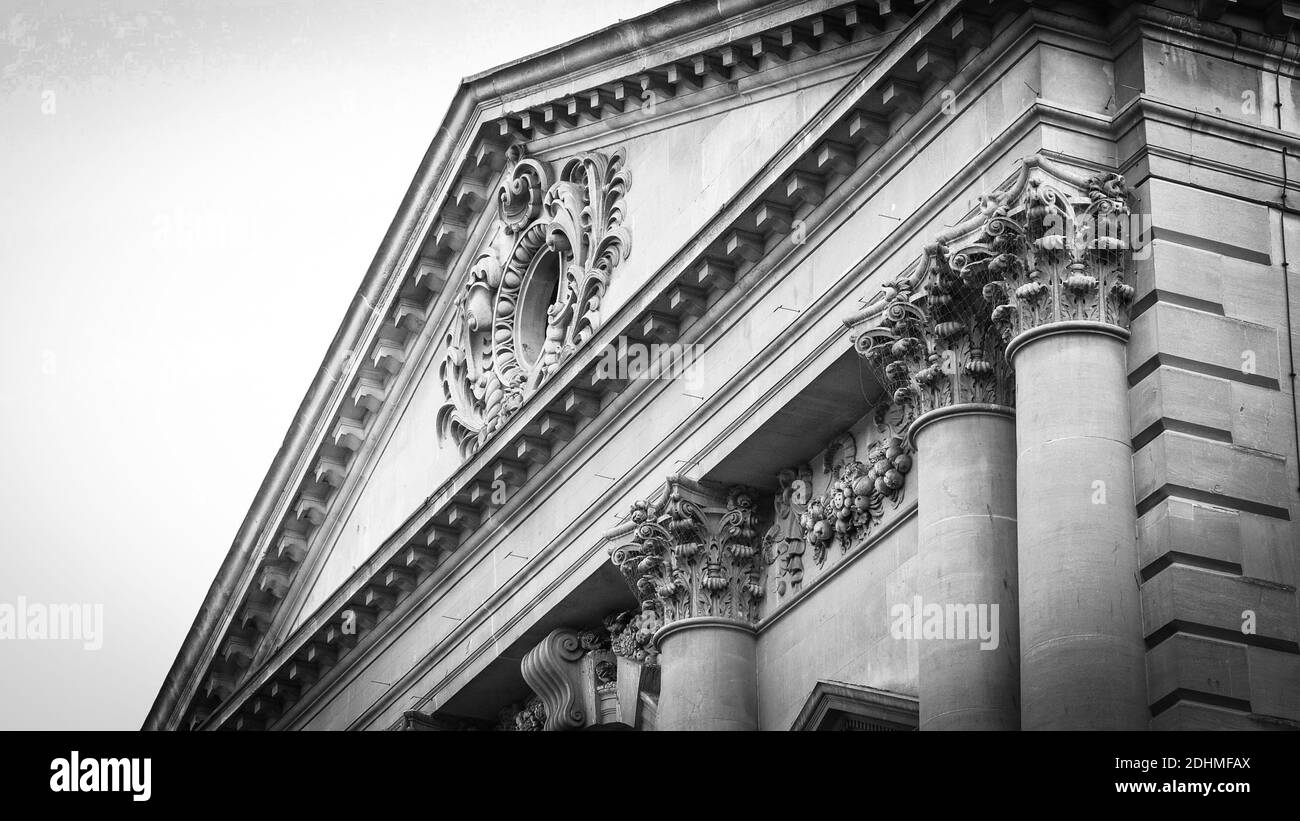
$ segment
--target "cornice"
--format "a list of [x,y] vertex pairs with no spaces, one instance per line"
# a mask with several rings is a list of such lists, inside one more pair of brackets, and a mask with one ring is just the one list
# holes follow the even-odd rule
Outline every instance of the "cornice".
[[[209,650],[208,657],[212,657],[212,653],[214,652],[214,648],[209,646]],[[434,226],[434,229],[437,229],[437,226]],[[245,589],[248,586],[244,586]],[[191,687],[191,692],[192,690],[192,685]]]
[[[1096,130],[1099,125],[1103,131],[1109,131],[1110,119],[1097,117],[1081,112],[1073,112],[1057,107],[1040,104],[1035,107],[1034,114],[1042,114],[1045,120],[1076,126],[1081,125],[1090,130]],[[415,671],[411,671],[413,675],[411,679],[404,680],[404,684],[412,684]],[[353,726],[362,726],[363,721],[359,720]],[[908,517],[906,516],[893,524],[899,524]],[[457,670],[463,670],[465,662]],[[584,562],[578,562],[574,566],[579,566]],[[518,613],[513,618],[518,620]],[[589,550],[586,559],[591,555]],[[445,680],[451,680],[451,675]],[[505,636],[503,632],[498,636]],[[398,692],[403,691],[395,687]],[[908,513],[914,513],[913,509]]]
[[[761,14],[761,3],[744,0],[727,4],[681,3],[526,58],[511,65],[465,79],[399,210],[316,377],[199,612],[146,723],[146,727],[175,726],[180,717],[172,711],[194,666],[215,653],[211,635],[220,622],[231,619],[231,592],[247,590],[251,576],[247,571],[259,535],[263,545],[271,538],[265,533],[271,508],[286,509],[293,499],[286,499],[312,466],[303,464],[308,439],[320,440],[322,408],[339,404],[338,364],[356,347],[354,341],[373,338],[375,297],[384,279],[394,272],[393,260],[409,245],[417,224],[427,225],[428,209],[420,207],[437,188],[450,197],[449,172],[458,171],[447,162],[452,156],[470,156],[481,165],[491,152],[473,154],[466,143],[467,124],[478,121],[496,98],[504,111],[504,102],[521,89],[544,86],[561,78],[586,77],[626,59],[630,45],[638,48],[701,40],[701,31],[709,31],[708,37],[731,37],[730,30],[719,36],[725,20],[742,20]],[[1233,57],[1243,48],[1267,56],[1274,40],[1249,32],[1238,40],[1233,29],[1208,23],[1205,31],[1224,41],[1234,38]],[[1131,13],[1169,28],[1169,13],[1143,7]],[[580,92],[566,99],[560,126],[584,104]],[[604,104],[604,94],[595,89],[585,97],[588,110]],[[781,14],[794,15],[808,7],[793,2],[780,5]],[[1223,3],[1202,6],[1202,16],[1214,17],[1223,12]],[[540,129],[550,129],[546,111],[529,112],[530,120],[540,115]],[[657,28],[655,37],[642,37],[639,28],[653,22]],[[699,74],[711,71],[710,60],[699,61]],[[507,115],[497,127],[507,133],[511,129]],[[463,187],[454,192],[457,201],[467,194]],[[1120,17],[1113,26],[1121,29],[1128,19]]]
[[[1288,40],[1271,32],[1281,30],[1266,18],[1270,9],[1284,5],[1276,0],[1198,0],[1202,7],[1198,15],[1161,8],[1149,2],[1121,4],[1108,24],[1109,38],[1121,51],[1140,39],[1157,39],[1159,42],[1167,42],[1221,59],[1271,71],[1277,71],[1279,53]],[[1231,9],[1236,12],[1230,18],[1236,24],[1244,23],[1253,27],[1248,29],[1220,22],[1224,10]],[[1162,41],[1158,40],[1156,34],[1168,38]],[[1289,67],[1294,68],[1294,59]]]
[[[464,505],[464,502],[453,502],[454,495],[464,492],[466,485],[458,483],[458,479],[453,479],[425,505],[407,521],[422,523],[413,527],[403,527],[397,537],[397,542],[408,542],[419,534],[428,518],[428,510],[446,510],[448,505]],[[466,463],[459,472],[458,476],[472,477],[478,474],[490,475],[491,465],[501,458],[498,452],[486,450]],[[905,32],[901,43],[897,42],[891,45],[899,52],[894,59],[914,50],[919,38],[915,33],[915,26],[909,25]],[[387,561],[391,554],[387,551],[381,550],[382,556],[374,557],[360,568],[354,578],[371,574],[382,568],[383,562]],[[931,20],[931,26],[943,15],[959,4],[958,0],[949,0],[927,8],[926,14]],[[498,444],[504,442],[509,443],[521,435],[525,420],[516,422],[499,433]],[[573,384],[573,361],[564,366],[569,369],[568,373],[562,372],[553,381],[553,385]],[[540,409],[558,397],[540,395],[533,403],[534,409]],[[345,601],[360,595],[349,583],[342,592],[341,598]],[[323,629],[316,623],[318,619],[310,619],[303,626],[312,629]],[[328,611],[335,608],[334,601],[341,597],[337,596],[317,612]],[[590,344],[592,349],[600,349],[601,343],[599,339]],[[840,101],[847,112],[849,107],[841,92]],[[492,454],[492,459],[487,459],[484,454]],[[842,123],[827,124],[828,128]],[[771,161],[769,168],[776,163]],[[572,394],[572,388],[566,392]],[[589,360],[583,364],[591,364]],[[936,5],[940,10],[935,11]],[[882,62],[878,60],[872,64]]]
[[[1176,105],[1143,92],[1124,104],[1115,114],[1117,137],[1121,138],[1133,129],[1149,121],[1171,124],[1267,150],[1280,150],[1285,148],[1290,152],[1300,152],[1300,135],[1262,124],[1248,123]],[[1272,178],[1280,183],[1280,177]]]
[[[430,364],[430,356],[446,333],[451,317],[450,311],[430,311],[432,318],[425,327],[418,342],[411,347],[407,367],[397,374],[396,401],[388,403],[389,408],[397,407],[396,413],[386,411],[373,426],[350,468],[348,482],[339,489],[338,496],[347,501],[342,505],[332,506],[316,538],[331,548],[369,477],[369,467],[385,449],[407,400],[424,377]],[[254,660],[255,665],[279,645],[285,631],[291,627],[301,601],[313,585],[329,554],[327,550],[311,551],[299,574],[298,582],[290,589],[284,605],[277,612],[272,628],[273,640],[263,641]],[[845,73],[844,65],[825,63],[751,90],[744,95],[742,105],[749,105],[776,94],[788,92],[790,83],[807,82],[808,75],[817,75],[812,84],[832,82]],[[629,133],[666,127],[676,118],[698,116],[701,108],[710,114],[734,108],[735,99],[715,98],[699,105],[671,111],[663,116],[639,120]],[[586,129],[578,128],[534,143],[555,151],[588,148],[605,136],[603,132],[583,137],[579,135]],[[481,220],[476,238],[466,244],[468,248],[478,247],[491,221]],[[854,41],[834,50],[842,52],[862,42]],[[860,62],[863,57],[849,56],[852,63]],[[458,266],[458,274],[450,279],[457,280],[462,272]],[[816,62],[813,58],[798,62]],[[815,56],[829,56],[830,51]]]

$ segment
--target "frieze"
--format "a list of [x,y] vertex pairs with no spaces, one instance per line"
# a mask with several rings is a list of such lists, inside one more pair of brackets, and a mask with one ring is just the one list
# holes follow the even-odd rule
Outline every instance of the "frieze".
[[780,489],[774,501],[775,520],[764,536],[764,552],[775,565],[776,592],[781,597],[800,591],[804,578],[804,560],[809,550],[818,569],[825,565],[832,546],[838,543],[842,555],[878,529],[888,511],[898,508],[906,498],[906,477],[914,465],[913,451],[897,426],[901,418],[892,403],[887,402],[878,407],[866,435],[875,434],[860,459],[855,437],[850,430],[838,435],[827,447],[821,468],[826,484],[825,492],[813,494],[813,471],[806,465],[781,471],[777,476]]

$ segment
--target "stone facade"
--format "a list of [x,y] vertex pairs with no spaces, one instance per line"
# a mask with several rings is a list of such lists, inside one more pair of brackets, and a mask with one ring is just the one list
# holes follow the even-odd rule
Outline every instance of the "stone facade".
[[1300,291],[1288,265],[1300,242],[1289,191],[1300,186],[1300,69],[1282,37],[1300,18],[1293,2],[766,2],[680,3],[465,81],[148,718],[148,728],[491,730],[651,729],[1300,729],[1300,609],[1295,591],[1300,509],[1294,364]]

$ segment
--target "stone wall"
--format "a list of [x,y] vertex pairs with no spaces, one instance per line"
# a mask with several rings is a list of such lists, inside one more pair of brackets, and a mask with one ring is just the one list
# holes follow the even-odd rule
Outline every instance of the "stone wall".
[[[1119,141],[1151,233],[1137,257],[1136,301],[1128,359],[1148,684],[1153,729],[1269,728],[1300,720],[1300,659],[1295,572],[1300,535],[1287,321],[1300,307],[1295,268],[1284,269],[1300,238],[1290,214],[1283,224],[1282,184],[1293,190],[1297,173],[1295,107],[1290,78],[1281,77],[1282,105],[1276,108],[1275,60],[1232,60],[1206,53],[1214,46],[1165,44],[1152,37],[1132,45],[1121,59],[1125,81],[1164,105],[1134,119]],[[1291,304],[1286,303],[1284,282],[1289,275]]]

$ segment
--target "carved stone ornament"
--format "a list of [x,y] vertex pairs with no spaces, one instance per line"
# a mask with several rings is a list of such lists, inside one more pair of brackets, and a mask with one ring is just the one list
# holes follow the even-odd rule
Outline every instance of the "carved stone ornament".
[[445,402],[438,414],[440,436],[453,439],[465,456],[480,448],[563,363],[590,340],[602,323],[602,302],[612,273],[631,251],[631,237],[624,223],[626,191],[631,179],[622,150],[608,155],[589,151],[559,164],[553,175],[550,164],[527,157],[521,145],[508,149],[508,164],[496,193],[501,231],[472,261],[465,286],[456,299],[441,373]]
[[534,695],[527,699],[523,705],[510,705],[500,711],[495,729],[501,731],[516,731],[535,732],[542,731],[547,721],[546,709],[541,699]]
[[582,728],[588,721],[581,702],[581,672],[578,663],[585,654],[582,635],[573,630],[561,628],[553,631],[525,656],[521,663],[521,671],[524,679],[545,705],[545,719],[542,729],[549,731]]
[[637,501],[632,509],[632,542],[612,549],[611,556],[644,606],[661,614],[664,625],[687,618],[708,616],[755,622],[764,589],[762,579],[765,563],[758,533],[757,494],[751,489],[737,486],[729,489],[723,498],[690,479],[670,476],[662,501]]
[[798,592],[802,587],[804,571],[803,559],[808,545],[803,519],[812,495],[812,470],[807,464],[799,467],[781,471],[778,475],[779,490],[774,499],[775,515],[774,522],[764,538],[764,544],[770,561],[776,563],[776,587],[778,596],[782,597],[789,593]]
[[[882,522],[886,509],[896,509],[905,498],[905,476],[912,468],[913,458],[909,445],[893,426],[888,406],[881,406],[875,418],[878,437],[868,446],[864,462],[858,459],[857,445],[851,432],[842,433],[828,446],[822,467],[823,473],[830,478],[826,492],[810,497],[803,494],[811,492],[811,471],[800,469],[795,480],[796,470],[786,470],[777,476],[784,490],[776,504],[777,523],[765,536],[765,549],[772,558],[783,563],[777,574],[777,595],[785,595],[787,581],[792,593],[801,587],[803,572],[802,558],[808,546],[818,567],[824,566],[831,545],[839,542],[842,554],[868,536]],[[788,500],[785,489],[789,483]]]
[[621,725],[634,728],[645,728],[647,719],[644,704],[657,690],[657,667],[653,665],[654,652],[637,649],[647,646],[656,626],[653,619],[629,611],[607,616],[601,626],[587,629],[557,628],[525,655],[520,668],[523,677],[543,707],[540,712],[535,708],[517,711],[514,721],[520,729],[575,730],[600,725]]
[[607,617],[604,625],[610,636],[612,651],[618,656],[649,665],[658,664],[658,652],[652,641],[654,634],[662,625],[662,621],[653,602],[646,602],[640,611],[627,611]]
[[845,322],[861,328],[854,336],[854,348],[864,357],[910,419],[931,410],[964,402],[1014,406],[1013,370],[1005,355],[1006,343],[1021,333],[1047,324],[1076,320],[1099,322],[1127,328],[1133,291],[1129,269],[1130,191],[1117,173],[1082,177],[1043,157],[1025,158],[1015,179],[1008,186],[983,198],[979,214],[940,235],[916,264],[881,291],[863,311]]

